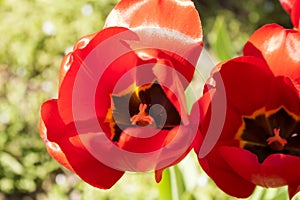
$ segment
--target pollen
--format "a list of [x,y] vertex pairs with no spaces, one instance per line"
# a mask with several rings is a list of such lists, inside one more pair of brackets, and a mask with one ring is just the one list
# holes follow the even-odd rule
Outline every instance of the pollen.
[[130,122],[131,120],[132,125],[136,125],[145,126],[150,124],[151,125],[154,121],[154,119],[146,112],[147,106],[147,104],[140,104],[139,107],[139,113],[131,117]]
[[274,136],[270,137],[266,140],[268,145],[270,145],[270,147],[274,150],[282,150],[285,145],[287,144],[287,140],[281,137],[280,134],[280,128],[274,128],[273,130]]

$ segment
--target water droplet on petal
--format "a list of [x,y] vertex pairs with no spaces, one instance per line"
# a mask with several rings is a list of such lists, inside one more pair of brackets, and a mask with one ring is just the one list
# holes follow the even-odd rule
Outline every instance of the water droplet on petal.
[[293,138],[293,137],[297,137],[298,135],[298,133],[294,133],[290,136]]

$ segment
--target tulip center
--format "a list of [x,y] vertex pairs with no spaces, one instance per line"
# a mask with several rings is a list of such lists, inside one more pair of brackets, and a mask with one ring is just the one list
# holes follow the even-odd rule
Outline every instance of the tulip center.
[[300,135],[297,133],[300,133],[300,123],[299,118],[284,108],[281,108],[271,113],[265,113],[255,114],[252,116],[243,117],[243,124],[236,138],[239,139],[243,148],[248,150],[257,155],[260,162],[262,162],[269,156],[273,154],[279,153],[292,155],[296,156],[300,156]]
[[161,86],[156,82],[148,84],[133,88],[131,87],[116,95],[111,95],[111,100],[112,104],[111,109],[107,112],[106,122],[110,123],[111,135],[111,140],[117,142],[119,139],[123,131],[127,128],[133,127],[140,128],[145,128],[143,127],[165,130],[169,130],[181,124],[181,118],[178,111],[168,98],[165,93]]

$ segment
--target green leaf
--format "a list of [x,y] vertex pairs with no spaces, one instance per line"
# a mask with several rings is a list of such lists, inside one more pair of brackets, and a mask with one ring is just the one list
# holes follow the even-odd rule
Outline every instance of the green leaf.
[[178,199],[181,199],[182,195],[185,193],[186,189],[184,181],[183,176],[179,167],[177,165],[171,168],[171,177],[175,176],[175,182],[176,180],[175,185],[176,183],[175,187],[177,188],[177,196],[181,198]]
[[212,48],[211,48],[214,54],[222,61],[230,59],[236,56],[236,55],[232,40],[231,40],[227,27],[225,20],[223,16],[218,16],[215,21],[213,29],[210,34],[209,39]]

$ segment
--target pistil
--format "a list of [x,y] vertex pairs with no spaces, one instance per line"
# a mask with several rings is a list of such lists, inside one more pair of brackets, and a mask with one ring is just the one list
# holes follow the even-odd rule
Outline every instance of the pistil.
[[274,150],[278,150],[278,151],[282,150],[287,143],[287,140],[281,137],[280,134],[280,128],[274,128],[273,130],[274,136],[270,137],[266,140],[268,145],[270,145],[270,147]]
[[139,113],[133,116],[133,118],[132,116],[130,120],[132,123],[132,125],[136,125],[145,126],[153,123],[154,121],[154,119],[146,112],[147,106],[147,104],[140,104],[139,107]]

